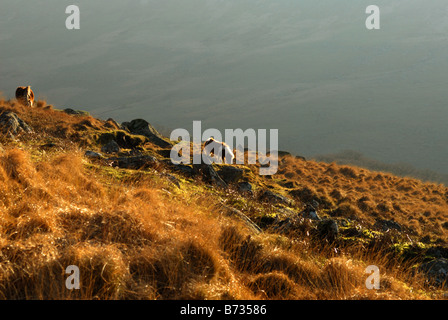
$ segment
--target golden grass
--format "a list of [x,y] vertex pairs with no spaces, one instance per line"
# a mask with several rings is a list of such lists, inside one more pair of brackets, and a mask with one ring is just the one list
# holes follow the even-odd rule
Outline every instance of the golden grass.
[[[6,299],[154,299],[334,299],[355,297],[356,290],[371,295],[364,290],[362,266],[351,266],[348,257],[326,258],[316,254],[305,259],[299,255],[300,246],[282,249],[264,235],[254,235],[236,222],[207,210],[203,200],[192,199],[189,205],[170,197],[169,193],[161,192],[162,187],[142,180],[134,184],[102,185],[103,178],[97,172],[86,169],[79,154],[62,154],[38,163],[31,162],[25,150],[7,149],[0,156],[0,168],[3,189],[0,204],[1,230],[0,253],[0,296]],[[79,266],[81,273],[81,290],[69,290],[65,288],[65,268],[70,265]]]
[[[88,130],[103,127],[105,122],[89,117],[73,117],[47,107],[45,102],[38,102],[38,108],[28,110],[12,102],[1,100],[0,107],[16,112],[38,132],[31,139],[9,143],[0,150],[0,298],[5,299],[424,299],[430,297],[421,278],[410,272],[397,261],[390,261],[384,252],[340,253],[329,244],[315,243],[306,238],[295,239],[268,232],[255,234],[239,221],[221,214],[219,195],[196,181],[183,183],[180,190],[163,177],[160,171],[131,172],[129,179],[119,179],[111,172],[86,160],[80,148],[89,139]],[[331,204],[339,204],[340,216],[356,215],[366,220],[372,220],[372,211],[380,211],[379,216],[392,217],[411,228],[413,222],[419,227],[419,232],[440,232],[439,237],[446,237],[446,230],[432,226],[446,218],[446,205],[443,201],[444,187],[355,168],[337,166],[286,158],[282,165],[284,173],[274,178],[294,178],[298,196],[309,197],[317,196]],[[370,264],[379,265],[384,285],[379,291],[366,289],[364,269]],[[65,269],[70,265],[78,265],[81,275],[79,291],[65,288],[67,276]],[[36,145],[49,138],[58,140],[63,148],[52,153],[36,149]],[[88,126],[87,133],[80,133],[79,124]]]
[[[374,223],[376,219],[384,219],[393,220],[408,228],[420,236],[429,235],[434,239],[448,241],[448,229],[441,226],[448,220],[448,188],[441,184],[424,182],[411,178],[402,178],[386,173],[369,171],[365,169],[355,167],[341,166],[335,164],[320,163],[313,161],[306,161],[292,157],[285,157],[280,164],[280,169],[283,173],[278,174],[278,179],[292,180],[299,187],[291,192],[307,202],[311,199],[321,199],[320,203],[325,205],[329,208],[332,206],[336,208],[335,215],[341,217],[356,217],[370,223]],[[298,172],[293,179],[289,178],[293,172]]]

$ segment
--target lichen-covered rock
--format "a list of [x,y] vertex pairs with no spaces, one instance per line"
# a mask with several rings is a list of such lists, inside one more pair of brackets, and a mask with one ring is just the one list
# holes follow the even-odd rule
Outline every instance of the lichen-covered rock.
[[193,172],[196,174],[202,175],[205,181],[221,188],[227,188],[228,186],[226,182],[222,179],[214,169],[212,165],[204,164],[206,163],[202,163],[200,164],[193,164]]
[[218,170],[218,172],[219,176],[227,183],[235,183],[243,177],[243,175],[244,171],[241,169],[236,167],[230,166],[225,166]]
[[238,185],[238,191],[241,192],[252,192],[252,185],[248,182],[240,182]]
[[21,133],[29,133],[33,132],[32,128],[25,122],[13,112],[5,111],[0,116],[0,127],[2,130],[3,134],[8,135],[12,138]]
[[88,150],[86,150],[84,155],[89,158],[98,159],[104,158],[102,157],[104,156],[100,153],[94,151]]
[[326,239],[330,241],[334,241],[338,235],[339,233],[339,229],[337,223],[332,219],[327,218],[320,221],[319,222],[317,226],[317,232],[318,236],[322,239]]
[[290,205],[294,202],[292,200],[284,196],[266,189],[260,193],[259,198],[260,200],[269,202],[274,203],[281,203],[286,205]]
[[89,112],[81,110],[74,110],[70,108],[66,108],[62,111],[70,115],[81,116],[89,116],[90,114]]
[[101,149],[102,152],[107,153],[117,153],[121,151],[120,147],[116,141],[115,140],[111,140],[111,141],[104,145]]
[[147,155],[138,155],[140,156],[120,157],[112,157],[107,160],[112,161],[112,165],[120,168],[133,169],[143,169],[157,165],[159,163],[157,159],[155,157]]
[[444,258],[439,258],[422,264],[419,268],[421,271],[425,273],[428,283],[432,285],[439,286],[448,285],[448,260]]
[[164,148],[171,147],[171,143],[166,140],[157,130],[144,119],[136,119],[129,122],[122,122],[122,126],[126,128],[129,132],[147,137],[150,142],[160,147]]
[[388,220],[380,219],[379,221],[378,219],[374,225],[374,228],[377,228],[384,232],[385,232],[391,229],[394,229],[401,232],[402,230],[402,228],[400,224],[392,220]]

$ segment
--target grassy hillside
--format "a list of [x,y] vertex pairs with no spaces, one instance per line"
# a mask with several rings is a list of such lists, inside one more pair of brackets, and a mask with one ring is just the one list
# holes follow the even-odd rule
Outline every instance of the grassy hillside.
[[339,164],[357,166],[369,169],[368,170],[389,172],[400,177],[412,177],[424,181],[428,181],[438,183],[443,183],[444,185],[448,185],[448,174],[444,174],[429,170],[419,169],[407,163],[396,163],[392,164],[383,162],[369,158],[358,152],[351,150],[345,150],[338,153],[332,154],[318,155],[313,157],[316,161],[329,163],[334,162]]
[[[214,169],[228,182],[225,188],[219,187],[193,166],[173,166],[167,157],[168,147],[161,147],[144,136],[130,132],[110,119],[106,121],[93,118],[87,114],[69,114],[38,100],[36,108],[28,109],[11,100],[0,100],[0,117],[7,111],[13,112],[33,130],[12,133],[9,124],[1,123],[0,172],[0,298],[5,299],[356,299],[442,299],[446,283],[435,283],[421,267],[427,262],[447,257],[448,215],[448,189],[444,186],[343,165],[322,163],[286,156],[281,159],[278,175],[259,177],[257,165],[234,165],[239,169],[237,178],[225,174],[226,165],[214,165]],[[67,290],[65,268],[70,265],[79,266],[81,276],[79,290]],[[367,265],[379,266],[382,287],[378,290],[366,289]],[[121,147],[121,151],[97,158],[86,156],[85,150],[101,152],[101,147],[112,139]],[[313,204],[317,209],[318,221],[303,212],[305,204]],[[252,191],[241,191],[241,181],[251,184]],[[137,167],[129,165],[124,159],[139,161]],[[337,225],[337,233],[326,227]]]

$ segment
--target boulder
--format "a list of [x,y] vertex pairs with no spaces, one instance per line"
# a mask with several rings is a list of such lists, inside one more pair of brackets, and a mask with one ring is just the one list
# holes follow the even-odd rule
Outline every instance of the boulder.
[[290,205],[292,204],[292,200],[284,196],[266,189],[267,190],[262,191],[259,197],[260,200],[275,203],[281,203],[286,205]]
[[139,135],[130,134],[130,133],[124,130],[116,130],[109,132],[104,132],[98,136],[98,142],[102,145],[108,144],[112,141],[116,142],[120,148],[129,149],[133,149],[144,146],[147,139],[146,137]]
[[118,130],[120,129],[120,125],[112,118],[108,118],[105,123],[104,126],[112,129]]
[[329,241],[334,241],[338,235],[339,233],[339,229],[337,223],[332,219],[327,218],[327,219],[320,220],[317,226],[317,233],[319,237],[319,238],[328,240]]
[[252,192],[252,185],[248,182],[240,182],[238,185],[238,191],[241,192]]
[[8,135],[12,138],[15,138],[16,135],[22,133],[32,133],[33,131],[30,126],[26,123],[13,112],[5,111],[0,116],[0,126],[2,129],[3,134]]
[[243,173],[244,173],[243,169],[238,168],[233,166],[222,166],[218,171],[219,176],[227,183],[229,184],[231,183],[235,183],[243,177]]
[[431,246],[426,252],[426,256],[430,256],[436,258],[444,258],[448,259],[448,246],[438,245],[436,246]]
[[289,181],[281,183],[282,186],[286,188],[291,189],[296,187],[296,183],[293,181]]
[[94,151],[88,150],[86,150],[84,155],[89,158],[98,159],[104,158],[102,157],[104,156],[100,153]]
[[131,169],[144,169],[150,167],[152,167],[158,164],[158,160],[155,157],[147,155],[138,155],[140,156],[120,157],[112,157],[107,160],[112,161],[112,165],[120,168]]
[[320,195],[315,189],[307,187],[301,187],[303,188],[294,189],[290,191],[289,190],[289,195],[299,200],[304,203],[312,203],[314,202],[318,203],[321,208],[328,208],[332,207],[333,203],[332,203],[330,198],[325,195]]
[[89,112],[80,110],[74,110],[70,108],[67,108],[62,111],[64,112],[71,115],[82,116],[88,116],[90,115]]
[[379,229],[384,232],[388,231],[389,230],[394,229],[400,232],[402,231],[402,228],[400,224],[392,220],[388,220],[380,219],[376,221],[373,227]]
[[204,180],[213,185],[217,186],[221,188],[226,188],[228,187],[227,183],[223,180],[221,178],[218,174],[214,169],[212,165],[204,164],[206,163],[203,163],[199,164],[193,164],[193,170],[194,174],[198,174],[203,176]]
[[171,147],[171,143],[166,140],[157,130],[144,119],[136,119],[129,122],[123,122],[122,125],[124,127],[130,132],[134,134],[146,136],[150,142],[160,147],[164,148]]
[[313,220],[320,220],[320,217],[318,216],[316,208],[314,206],[307,204],[305,207],[305,208],[299,215],[305,218]]
[[115,140],[111,140],[111,141],[104,145],[101,149],[102,152],[107,153],[116,153],[120,152],[121,149],[117,142]]
[[168,164],[171,165],[173,165],[174,170],[183,174],[190,177],[194,175],[196,173],[194,169],[190,166],[182,164],[174,164],[174,166],[169,160]]
[[316,211],[311,211],[307,213],[307,218],[314,220],[320,220],[320,218],[317,213]]
[[419,270],[423,272],[426,275],[427,281],[430,285],[438,286],[439,287],[448,284],[448,260],[444,258],[438,258],[420,265]]

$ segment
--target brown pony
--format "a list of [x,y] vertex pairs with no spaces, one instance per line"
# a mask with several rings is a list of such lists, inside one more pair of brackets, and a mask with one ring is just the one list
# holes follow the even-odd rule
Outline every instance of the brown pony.
[[26,86],[28,87],[17,87],[15,95],[16,95],[16,99],[24,105],[31,107],[33,107],[34,101],[34,94],[30,86]]

